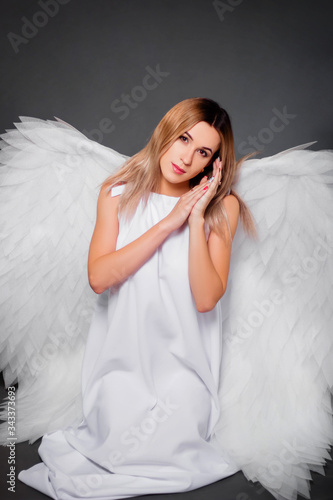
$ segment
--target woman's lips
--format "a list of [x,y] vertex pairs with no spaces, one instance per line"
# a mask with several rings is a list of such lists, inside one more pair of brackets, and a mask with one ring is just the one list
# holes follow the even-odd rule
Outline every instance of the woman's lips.
[[175,164],[173,163],[172,162],[172,166],[175,173],[179,174],[183,174],[186,172]]

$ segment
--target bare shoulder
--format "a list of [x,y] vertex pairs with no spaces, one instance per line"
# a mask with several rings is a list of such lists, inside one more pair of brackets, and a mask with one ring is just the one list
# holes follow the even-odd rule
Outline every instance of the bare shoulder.
[[105,185],[101,187],[98,199],[98,211],[110,210],[111,209],[117,210],[118,208],[119,203],[120,199],[120,195],[112,196],[110,186]]
[[239,210],[240,210],[239,206],[239,202],[235,195],[229,194],[223,198],[223,202],[225,207],[227,211],[234,212],[239,214]]
[[114,193],[116,192],[112,189],[116,186],[111,187],[110,185],[103,185],[100,190],[99,197],[102,199],[106,199],[117,200],[119,203],[120,193]]
[[237,228],[240,210],[240,207],[238,199],[233,195],[232,194],[225,196],[223,199],[223,203],[228,217],[231,233],[233,238]]

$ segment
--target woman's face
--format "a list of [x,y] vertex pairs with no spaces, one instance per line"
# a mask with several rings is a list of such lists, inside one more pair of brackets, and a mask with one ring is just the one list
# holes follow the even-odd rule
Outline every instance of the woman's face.
[[189,181],[201,172],[212,160],[213,156],[220,146],[220,137],[216,129],[207,123],[202,121],[196,124],[177,139],[168,150],[164,153],[160,159],[161,180],[160,189],[160,194],[164,194],[174,196],[179,196],[189,190]]

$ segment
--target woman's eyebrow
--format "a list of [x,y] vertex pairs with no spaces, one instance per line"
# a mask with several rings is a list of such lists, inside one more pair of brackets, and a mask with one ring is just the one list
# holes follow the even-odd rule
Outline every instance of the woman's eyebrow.
[[[212,155],[212,149],[207,147],[203,147],[200,149],[209,150],[211,153]],[[191,135],[187,132],[185,132],[186,136],[187,134],[189,138],[193,141],[193,139]]]

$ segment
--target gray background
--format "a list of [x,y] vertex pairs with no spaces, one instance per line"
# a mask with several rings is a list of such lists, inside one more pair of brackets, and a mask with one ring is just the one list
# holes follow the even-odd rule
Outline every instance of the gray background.
[[[259,147],[265,156],[308,141],[318,140],[313,149],[332,148],[332,91],[333,3],[329,1],[299,0],[221,0],[219,9],[212,0],[68,0],[9,0],[1,2],[0,31],[1,66],[0,99],[0,131],[10,128],[20,115],[51,119],[56,115],[102,143],[128,155],[132,155],[144,146],[158,122],[167,110],[182,99],[195,96],[209,97],[218,101],[230,114],[234,128],[237,156]],[[231,477],[195,491],[177,495],[155,495],[139,498],[160,499],[164,498],[232,500],[274,499],[259,486],[248,482],[240,471]],[[333,469],[331,461],[325,469],[326,477],[313,473],[312,500],[332,500],[333,482]],[[17,446],[17,470],[27,468],[38,462],[37,441],[32,447],[24,443]],[[5,472],[7,468],[7,449],[0,447],[0,490],[3,499],[16,497],[7,491]],[[47,498],[17,481],[16,498],[31,500]],[[165,75],[154,89],[144,89],[143,82],[153,87],[153,79],[146,80],[147,68],[156,69],[157,64]],[[119,111],[119,103],[128,93],[132,107],[127,106],[126,115]],[[58,6],[47,15],[41,4]],[[289,116],[283,122],[275,117],[284,110]]]
[[[195,96],[209,97],[218,101],[231,114],[238,156],[260,147],[265,155],[273,154],[283,149],[314,140],[319,141],[312,149],[332,148],[332,97],[333,69],[332,59],[333,33],[332,27],[333,3],[329,1],[299,0],[229,0],[217,2],[202,0],[39,0],[10,0],[1,4],[1,45],[2,63],[0,131],[10,128],[19,115],[35,116],[46,119],[61,118],[102,143],[130,156],[146,144],[155,126],[167,110],[182,99]],[[144,90],[142,85],[148,66],[154,70],[158,66],[166,74],[153,90]],[[132,110],[129,106],[126,114],[110,109],[117,99],[121,101],[124,94],[131,95]],[[57,6],[58,13],[47,14],[41,5],[49,2]],[[271,122],[277,113],[284,110],[293,117]],[[250,137],[258,139],[253,146]]]

